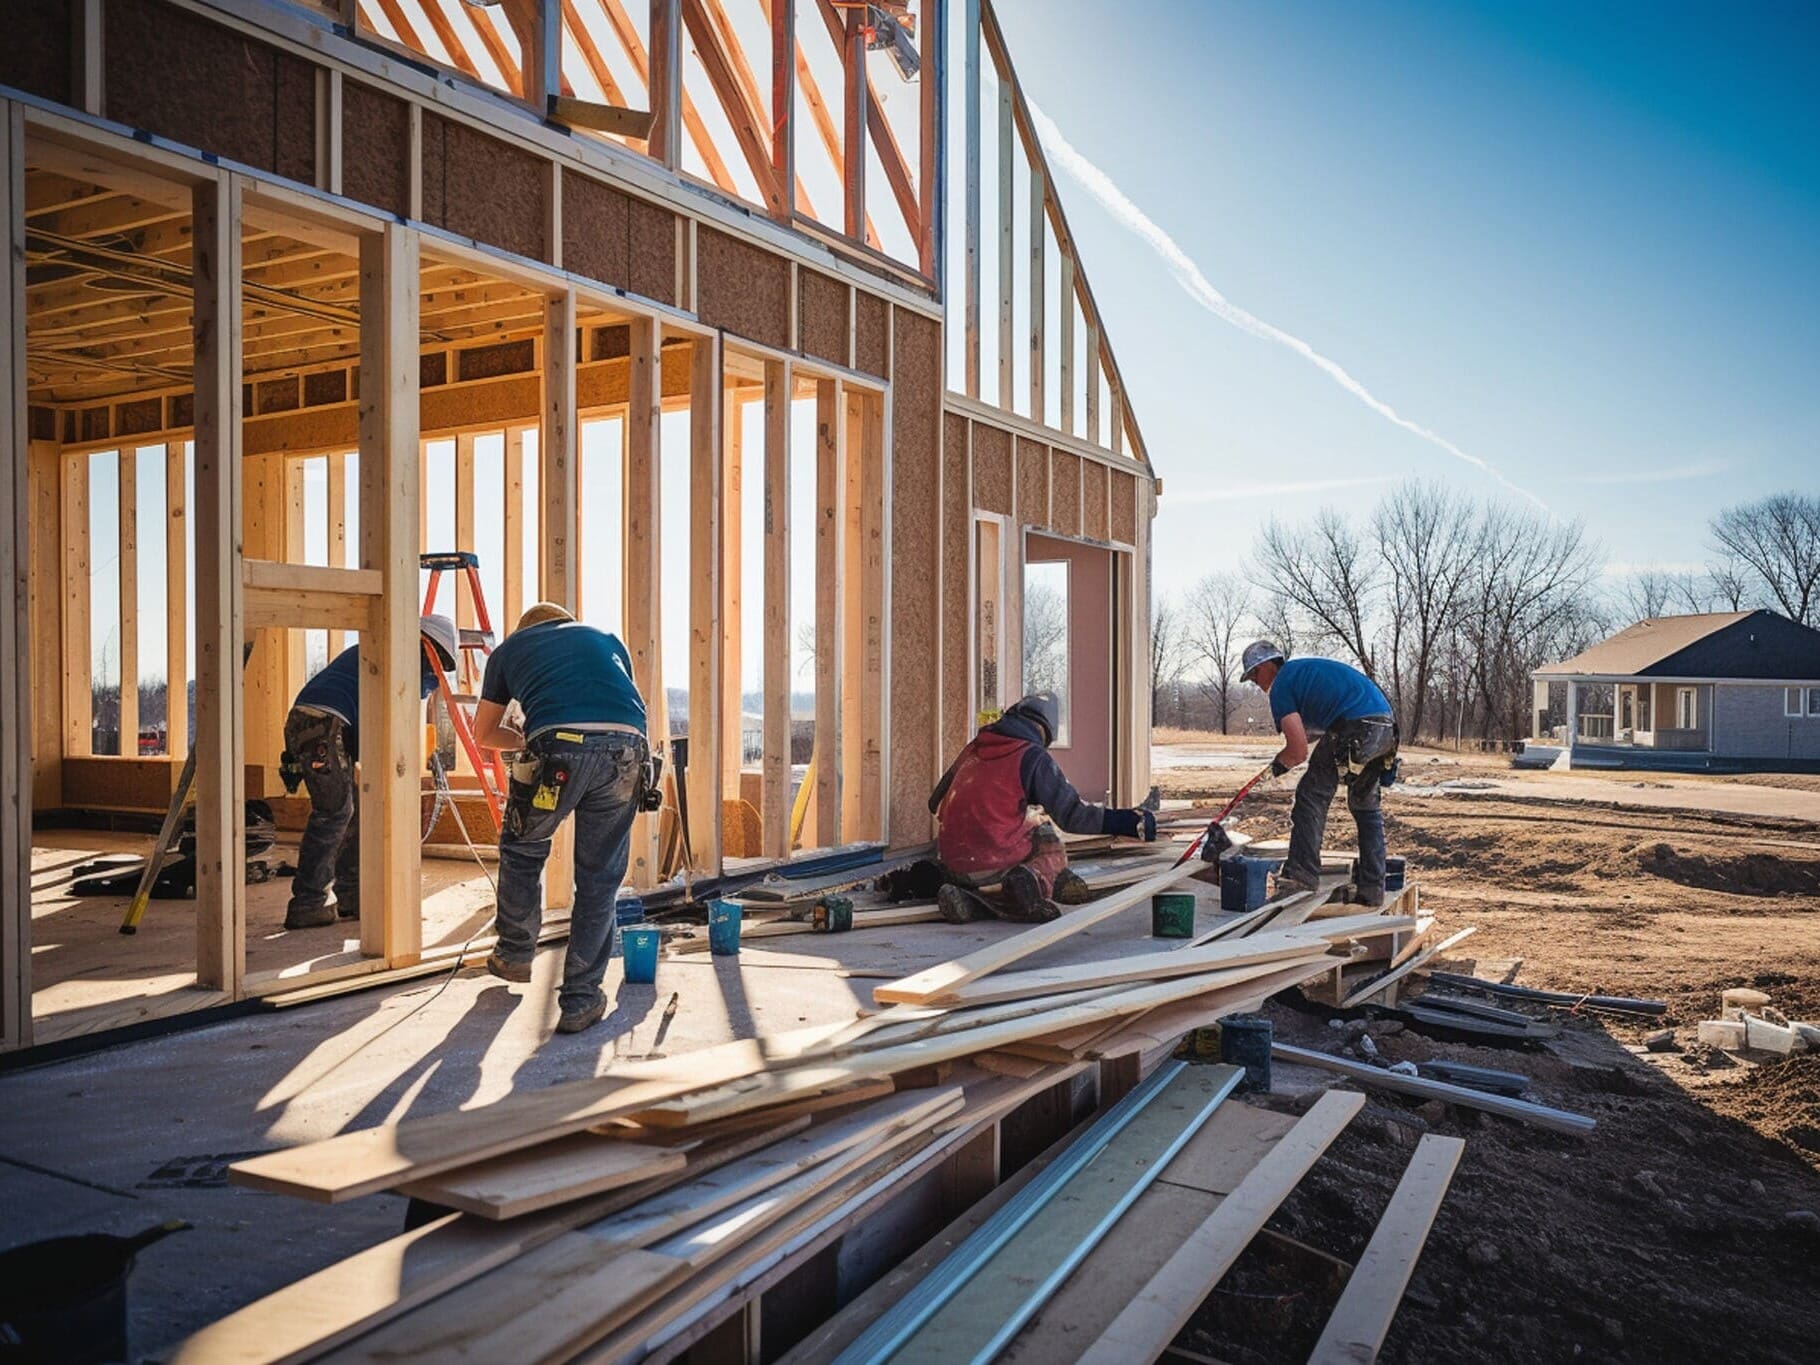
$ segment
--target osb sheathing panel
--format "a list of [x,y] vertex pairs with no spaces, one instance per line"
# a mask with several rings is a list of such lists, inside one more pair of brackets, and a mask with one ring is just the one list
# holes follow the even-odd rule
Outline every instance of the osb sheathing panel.
[[890,785],[890,843],[900,846],[924,842],[932,831],[926,803],[933,786],[938,690],[932,664],[936,655],[937,605],[933,591],[940,538],[939,503],[935,495],[940,455],[941,398],[941,336],[939,324],[904,310],[895,313],[893,382],[891,574]]
[[1012,490],[1014,476],[1011,434],[1000,429],[976,421],[972,426],[972,459],[973,505],[976,509],[1007,515],[1011,514]]
[[563,265],[566,270],[620,288],[631,289],[630,254],[631,204],[629,198],[599,181],[567,170],[563,174]]
[[1135,544],[1137,540],[1137,523],[1136,506],[1137,480],[1135,476],[1114,471],[1112,475],[1111,519],[1111,539],[1129,544]]
[[409,216],[410,160],[409,105],[359,81],[343,81],[342,112],[343,192],[348,198],[378,207],[400,217]]
[[641,200],[630,200],[630,258],[631,288],[634,293],[671,305],[678,304],[676,285],[677,245],[677,219],[673,213]]
[[1018,492],[1018,521],[1022,525],[1048,529],[1048,446],[1020,437],[1016,439]]
[[104,9],[105,106],[108,119],[305,183],[313,178],[315,163],[315,81],[313,65],[182,10],[151,0],[109,0]]
[[971,736],[969,694],[969,548],[971,515],[968,476],[967,420],[949,413],[943,423],[942,643],[942,758],[951,759]]
[[1103,541],[1108,538],[1109,515],[1107,477],[1109,472],[1105,466],[1089,462],[1084,469],[1084,487],[1082,507],[1082,534],[1089,538]]
[[71,104],[72,48],[72,21],[69,0],[34,0],[30,3],[7,5],[7,29],[4,42],[0,42],[0,82],[63,104]]
[[425,220],[456,234],[533,259],[547,259],[546,243],[548,164],[536,156],[476,130],[430,114],[423,119],[423,191]]
[[848,288],[836,280],[810,270],[802,270],[799,276],[799,349],[807,354],[845,366],[848,360]]
[[866,373],[881,376],[886,375],[888,360],[889,307],[883,299],[862,290],[857,292],[855,326],[855,353],[854,368]]
[[1052,530],[1058,535],[1077,536],[1081,534],[1081,461],[1079,457],[1057,450],[1052,453]]
[[697,250],[698,314],[702,321],[740,336],[783,349],[789,345],[789,265],[783,258],[703,226],[698,229]]

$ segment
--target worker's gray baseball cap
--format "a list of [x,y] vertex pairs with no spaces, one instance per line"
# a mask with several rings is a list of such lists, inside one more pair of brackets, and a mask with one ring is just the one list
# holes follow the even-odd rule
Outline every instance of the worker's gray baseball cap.
[[1053,743],[1057,733],[1059,710],[1058,700],[1054,692],[1028,694],[1006,710],[1005,716],[1021,716],[1035,721],[1043,732],[1045,747]]
[[1241,681],[1251,681],[1257,669],[1267,662],[1283,662],[1286,657],[1278,647],[1269,641],[1260,639],[1247,646],[1243,652]]
[[420,618],[420,633],[432,644],[443,667],[451,670],[455,668],[457,661],[458,638],[455,626],[448,617],[440,615],[425,615]]

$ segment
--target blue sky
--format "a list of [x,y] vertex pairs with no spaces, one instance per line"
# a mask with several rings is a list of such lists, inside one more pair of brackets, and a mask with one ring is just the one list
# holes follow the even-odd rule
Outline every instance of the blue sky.
[[[1705,557],[1705,522],[1713,507],[1783,489],[1820,487],[1820,227],[1820,6],[1191,3],[998,0],[1022,86],[1073,146],[1168,234],[1228,301],[1335,361],[1386,405],[1496,468],[1563,518],[1583,517],[1615,565],[1687,566]],[[1383,418],[1298,353],[1219,320],[1187,294],[1165,262],[1066,173],[1060,190],[1165,490],[1156,526],[1156,578],[1165,591],[1240,562],[1263,519],[1374,496],[1404,476],[1439,478],[1475,495],[1507,495],[1489,475]]]

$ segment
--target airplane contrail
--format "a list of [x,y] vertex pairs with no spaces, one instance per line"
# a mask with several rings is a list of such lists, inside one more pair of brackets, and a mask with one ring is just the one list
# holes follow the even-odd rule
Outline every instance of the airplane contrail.
[[1048,155],[1086,189],[1119,223],[1144,240],[1162,258],[1189,296],[1223,321],[1254,336],[1284,346],[1310,362],[1380,416],[1490,476],[1497,483],[1548,511],[1546,502],[1510,480],[1489,461],[1465,451],[1436,432],[1402,416],[1338,364],[1301,339],[1261,319],[1234,304],[1221,294],[1175,240],[1119,189],[1106,173],[1080,153],[1046,114],[1032,102],[1028,107],[1039,137]]

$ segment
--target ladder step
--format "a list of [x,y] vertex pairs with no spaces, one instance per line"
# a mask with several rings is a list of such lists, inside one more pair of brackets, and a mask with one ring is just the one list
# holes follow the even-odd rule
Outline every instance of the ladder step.
[[459,648],[466,650],[478,650],[489,651],[496,646],[496,638],[492,632],[462,627],[459,631]]
[[467,568],[477,568],[479,564],[478,554],[471,552],[429,552],[420,555],[420,568],[432,570],[457,570]]

